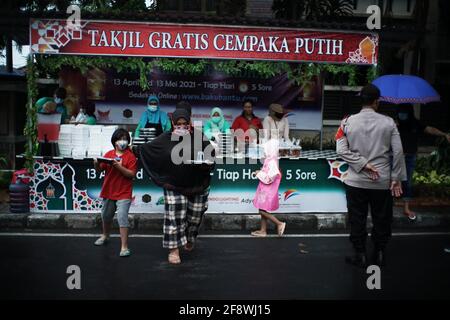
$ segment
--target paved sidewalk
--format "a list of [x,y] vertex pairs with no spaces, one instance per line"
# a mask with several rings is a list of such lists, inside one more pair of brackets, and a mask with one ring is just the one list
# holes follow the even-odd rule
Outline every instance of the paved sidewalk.
[[[56,214],[52,213],[46,214],[17,214],[5,213],[7,209],[0,207],[0,222],[0,231],[4,231],[21,229],[40,230],[101,230],[101,219],[99,214],[78,214],[68,213]],[[348,226],[347,213],[302,213],[300,214],[276,214],[280,219],[287,222],[287,232],[312,231],[320,232],[346,230]],[[393,229],[428,229],[433,228],[450,229],[450,207],[439,207],[428,209],[417,210],[417,220],[412,222],[402,215],[400,207],[394,207]],[[260,221],[259,215],[251,214],[210,214],[206,213],[202,226],[203,231],[250,231],[258,228]],[[130,225],[131,231],[148,232],[161,232],[163,223],[163,214],[129,214]],[[368,224],[370,228],[371,220],[369,216]],[[115,228],[118,222],[115,220]],[[273,225],[269,225],[273,230]]]

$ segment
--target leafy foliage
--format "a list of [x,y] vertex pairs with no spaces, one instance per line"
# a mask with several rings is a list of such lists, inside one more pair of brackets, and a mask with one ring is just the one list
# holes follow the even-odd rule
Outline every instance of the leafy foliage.
[[26,157],[25,165],[29,172],[32,172],[33,160],[33,156],[36,155],[38,149],[37,132],[37,110],[35,106],[36,101],[38,96],[37,79],[37,75],[38,73],[33,62],[33,57],[30,55],[27,62],[27,78],[28,102],[26,108],[27,119],[24,130],[24,135],[29,138],[25,146],[25,159]]
[[126,71],[138,71],[140,74],[141,85],[143,89],[147,89],[147,76],[155,67],[167,72],[179,74],[199,75],[211,69],[222,72],[228,75],[237,76],[241,75],[244,71],[265,78],[273,77],[280,74],[287,73],[288,78],[298,85],[303,84],[324,72],[328,72],[334,74],[344,74],[348,75],[348,85],[352,86],[357,85],[356,75],[358,67],[353,65],[339,65],[312,63],[301,63],[291,64],[284,62],[258,61],[232,60],[183,59],[179,58],[158,58],[150,60],[144,60],[143,58],[135,57],[122,58],[116,57],[97,57],[75,56],[53,56],[39,55],[36,58],[39,69],[42,75],[47,74],[56,77],[59,71],[63,67],[70,67],[80,70],[84,75],[90,68],[113,68],[119,72]]
[[449,199],[450,197],[450,145],[445,138],[439,138],[437,142],[438,149],[430,154],[430,156],[422,157],[417,160],[415,172],[413,174],[413,181],[415,190],[423,196],[430,196]]
[[348,16],[352,15],[354,1],[350,0],[274,0],[272,9],[277,18],[292,19],[316,20],[316,21],[339,16]]
[[442,137],[437,140],[437,150],[433,151],[429,156],[418,158],[416,165],[416,172],[420,174],[425,174],[434,170],[439,174],[445,174],[450,175],[450,143],[444,138]]

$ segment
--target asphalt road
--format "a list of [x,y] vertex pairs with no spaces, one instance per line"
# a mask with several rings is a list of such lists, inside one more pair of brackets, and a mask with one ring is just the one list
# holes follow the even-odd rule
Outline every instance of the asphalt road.
[[[450,299],[450,254],[443,251],[444,247],[450,247],[450,234],[412,235],[394,236],[389,246],[387,267],[381,270],[381,290],[367,290],[366,281],[369,276],[365,271],[344,264],[344,256],[352,251],[347,237],[336,235],[256,239],[227,236],[223,238],[213,235],[200,238],[194,252],[182,254],[182,265],[175,266],[166,263],[167,253],[161,246],[161,237],[134,237],[129,240],[133,256],[121,259],[118,255],[120,240],[115,237],[106,247],[94,247],[95,236],[71,235],[58,236],[28,235],[0,235],[0,299]],[[69,276],[66,272],[69,265],[78,265],[81,271],[81,290],[69,290],[65,283]],[[300,253],[299,243],[304,243],[309,253]]]

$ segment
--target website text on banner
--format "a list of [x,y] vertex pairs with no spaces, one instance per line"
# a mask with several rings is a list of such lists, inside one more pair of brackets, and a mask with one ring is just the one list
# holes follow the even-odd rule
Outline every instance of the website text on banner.
[[297,86],[283,74],[267,79],[250,75],[238,76],[230,76],[214,71],[198,76],[170,74],[156,69],[148,76],[149,91],[143,91],[139,85],[139,75],[131,73],[117,73],[112,70],[93,69],[84,74],[72,69],[64,69],[60,74],[60,83],[69,89],[68,105],[76,105],[85,98],[94,102],[96,107],[97,124],[109,124],[134,125],[138,123],[140,117],[145,110],[148,96],[154,94],[159,98],[161,110],[170,113],[175,109],[175,104],[181,100],[188,101],[192,106],[192,115],[193,121],[204,121],[209,119],[211,109],[216,106],[220,106],[224,112],[224,116],[230,123],[242,113],[242,103],[247,99],[253,101],[255,115],[263,119],[268,113],[268,106],[275,101],[284,105],[291,129],[312,130],[321,130],[322,122],[321,106],[322,102],[322,79],[318,77],[301,86]]

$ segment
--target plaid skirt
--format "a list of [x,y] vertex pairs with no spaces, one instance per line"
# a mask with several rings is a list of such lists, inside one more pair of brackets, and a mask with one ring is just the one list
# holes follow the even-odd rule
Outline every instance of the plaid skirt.
[[164,188],[165,209],[163,233],[163,247],[166,248],[173,249],[184,246],[188,242],[194,243],[196,239],[202,220],[204,214],[208,207],[209,187],[203,193],[191,196],[186,196],[177,192],[165,189]]

